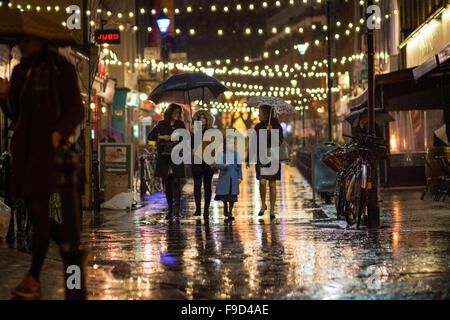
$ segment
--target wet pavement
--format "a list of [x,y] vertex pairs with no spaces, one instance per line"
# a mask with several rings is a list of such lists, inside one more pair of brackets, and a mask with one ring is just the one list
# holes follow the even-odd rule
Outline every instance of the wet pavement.
[[[364,229],[346,229],[346,222],[337,220],[333,206],[313,206],[310,186],[294,167],[284,165],[282,179],[278,184],[277,220],[271,221],[267,213],[261,220],[257,215],[259,204],[258,183],[255,179],[253,169],[245,170],[239,200],[234,209],[235,221],[231,224],[224,222],[222,204],[212,200],[210,220],[206,222],[200,217],[194,217],[193,183],[189,179],[183,189],[183,219],[171,223],[165,220],[165,198],[162,193],[146,197],[142,208],[129,212],[104,211],[98,216],[85,214],[82,241],[93,253],[87,269],[89,299],[450,299],[450,202],[432,202],[429,196],[424,202],[420,200],[421,190],[388,191],[382,192],[381,228],[374,230]],[[4,241],[0,243],[0,281],[0,299],[9,299],[9,289],[21,280],[30,263],[30,255],[7,247]],[[64,299],[62,265],[56,247],[52,244],[42,272],[41,282],[44,299]]]

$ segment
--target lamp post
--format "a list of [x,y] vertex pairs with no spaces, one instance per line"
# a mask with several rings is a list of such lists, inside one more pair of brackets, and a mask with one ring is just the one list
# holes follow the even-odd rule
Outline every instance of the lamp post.
[[162,11],[156,20],[161,36],[162,41],[163,61],[163,81],[167,80],[166,79],[166,75],[167,45],[167,32],[169,28],[171,22],[169,17],[163,13]]
[[327,50],[327,54],[328,56],[327,60],[328,64],[327,77],[328,91],[327,95],[328,105],[328,139],[331,143],[332,139],[332,88],[331,67],[332,63],[331,62],[331,4],[331,0],[327,0],[326,2],[327,10],[326,8],[327,16],[327,23],[328,27],[327,32],[327,43],[328,41]]
[[305,113],[306,109],[304,105],[302,108],[302,125],[303,137],[302,141],[303,149],[306,147],[305,138],[306,140],[305,133],[305,115],[306,117]]
[[[375,121],[375,79],[374,60],[375,56],[374,39],[374,29],[369,27],[367,35],[368,73],[368,109],[369,131],[369,135],[376,136]],[[372,162],[372,173],[370,179],[372,186],[368,193],[368,223],[369,227],[379,227],[380,223],[380,209],[378,205],[378,167],[375,162]],[[367,5],[369,9],[374,4],[373,0],[369,0]],[[368,11],[367,12],[366,20],[372,19]]]

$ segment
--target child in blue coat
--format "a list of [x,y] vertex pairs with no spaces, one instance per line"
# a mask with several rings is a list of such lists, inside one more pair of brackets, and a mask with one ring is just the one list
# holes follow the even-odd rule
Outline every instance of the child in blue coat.
[[239,193],[239,185],[242,180],[242,169],[241,160],[238,153],[235,150],[235,146],[234,137],[228,137],[225,141],[225,150],[216,157],[216,166],[220,171],[218,181],[216,187],[216,192],[215,201],[223,201],[224,205],[224,215],[230,220],[234,220],[232,213],[234,202],[237,202],[237,197]]

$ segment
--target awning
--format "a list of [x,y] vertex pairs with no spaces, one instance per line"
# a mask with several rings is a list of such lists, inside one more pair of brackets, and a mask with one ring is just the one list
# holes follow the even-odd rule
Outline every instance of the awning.
[[[376,75],[375,104],[376,108],[384,108],[389,111],[412,110],[418,110],[441,109],[450,108],[450,44],[432,59],[417,67],[380,75]],[[367,107],[368,91],[366,90],[363,94],[356,98],[350,100],[348,106],[353,111],[362,108]]]

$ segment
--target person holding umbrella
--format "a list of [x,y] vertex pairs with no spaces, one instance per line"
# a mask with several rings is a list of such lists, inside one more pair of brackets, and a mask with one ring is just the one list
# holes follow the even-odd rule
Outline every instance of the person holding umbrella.
[[267,136],[267,148],[271,148],[271,130],[275,129],[279,129],[279,144],[280,146],[283,140],[282,128],[278,120],[275,116],[274,109],[268,105],[260,105],[260,113],[259,117],[261,121],[254,127],[257,134],[257,162],[255,167],[256,169],[256,177],[260,182],[260,187],[261,209],[258,215],[262,217],[267,209],[266,201],[267,183],[269,184],[270,208],[270,215],[271,219],[275,218],[275,207],[277,190],[276,189],[276,182],[281,180],[281,163],[278,163],[278,170],[273,175],[263,175],[261,172],[261,168],[266,167],[271,167],[271,163],[264,165],[261,163],[259,145],[259,141],[261,138],[260,130],[266,129],[268,131]]
[[[24,35],[20,38],[19,45],[22,56],[21,62],[13,70],[10,87],[4,80],[0,89],[0,96],[5,114],[15,123],[14,132],[10,147],[12,157],[13,179],[13,193],[15,197],[24,199],[34,227],[32,242],[32,259],[31,268],[21,283],[10,291],[15,298],[39,299],[41,295],[39,277],[48,247],[51,233],[51,225],[49,217],[49,201],[50,195],[58,192],[58,174],[56,162],[57,151],[72,134],[83,119],[83,106],[78,85],[78,79],[74,66],[56,52],[49,49],[48,40],[36,36]],[[61,246],[61,253],[65,262],[76,256],[79,267],[86,256],[79,243],[80,231],[80,215],[63,210],[63,242]]]
[[165,219],[171,219],[173,216],[178,217],[180,216],[181,192],[181,184],[180,179],[185,177],[185,168],[183,163],[179,164],[174,164],[171,158],[171,154],[172,148],[178,143],[171,141],[171,136],[174,131],[178,129],[186,129],[185,124],[181,120],[182,110],[181,106],[171,103],[164,113],[164,117],[153,129],[148,136],[148,141],[156,141],[157,145],[157,151],[156,176],[162,178],[164,182],[166,198],[168,206],[168,212]]

